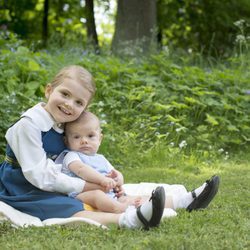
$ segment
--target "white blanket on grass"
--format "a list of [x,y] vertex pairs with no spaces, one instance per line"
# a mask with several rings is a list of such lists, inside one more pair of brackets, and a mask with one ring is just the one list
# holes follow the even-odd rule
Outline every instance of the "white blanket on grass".
[[[9,221],[13,227],[21,227],[36,226],[38,227],[54,225],[72,225],[84,223],[90,224],[101,228],[106,229],[107,227],[93,220],[85,218],[74,217],[66,218],[53,218],[42,221],[38,218],[19,211],[1,201],[0,202],[0,223],[5,221]],[[186,192],[185,186],[179,185],[174,185],[151,183],[141,183],[137,184],[125,184],[124,187],[126,194],[131,195],[145,195],[150,196],[153,190],[158,186],[164,186],[166,193],[170,194],[175,193],[176,194],[182,192]],[[178,215],[175,211],[171,209],[165,209],[164,212],[163,217],[172,217]]]

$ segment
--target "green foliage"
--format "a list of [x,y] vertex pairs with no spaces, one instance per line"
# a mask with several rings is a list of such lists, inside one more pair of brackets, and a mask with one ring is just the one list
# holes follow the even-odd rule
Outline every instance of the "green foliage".
[[[238,31],[234,24],[236,21],[244,19],[248,24],[250,13],[250,0],[224,0],[220,1],[214,0],[187,0],[183,1],[167,0],[157,0],[157,25],[159,33],[157,38],[161,38],[162,45],[177,49],[183,49],[214,56],[228,56],[234,46]],[[84,1],[74,0],[55,0],[49,1],[48,24],[48,35],[47,48],[55,45],[64,46],[73,43],[78,46],[86,46],[86,15],[84,7]],[[42,45],[43,22],[44,14],[44,0],[0,0],[0,30],[8,32],[13,32],[23,39],[25,39],[30,46],[38,48]],[[103,34],[98,31],[100,40],[100,44],[110,43],[114,27],[113,23],[115,18],[116,13],[110,14],[106,13],[111,20],[108,24],[104,21],[100,25],[105,28]],[[103,1],[94,1],[96,8],[108,10],[112,2],[107,0]],[[249,34],[249,26],[247,25],[246,29]],[[107,30],[110,36],[107,37]],[[135,41],[131,41],[133,46]]]
[[[5,29],[5,32],[13,32],[23,39],[31,46],[38,48],[42,46],[43,21],[44,15],[44,0],[20,0],[22,1],[11,0],[7,1],[0,1],[1,10],[0,11],[0,31]],[[49,39],[48,43],[50,46],[56,44],[62,46],[69,43],[73,43],[84,44],[84,39],[86,36],[86,31],[84,25],[79,18],[85,18],[85,15],[82,1],[74,0],[66,1],[55,0],[53,1],[49,1],[48,26],[49,34]]]
[[[187,56],[174,60],[165,52],[147,58],[135,59],[121,59],[109,55],[97,56],[82,50],[60,51],[56,53],[34,52],[23,46],[10,48],[5,47],[1,51],[0,64],[2,69],[0,73],[1,112],[2,122],[0,128],[1,140],[1,148],[3,153],[4,134],[8,126],[19,117],[20,113],[43,97],[44,86],[61,67],[70,64],[79,64],[90,70],[95,77],[98,91],[90,108],[99,115],[102,121],[105,138],[101,150],[110,156],[111,161],[119,165],[127,165],[127,155],[133,155],[135,149],[142,154],[158,145],[163,145],[171,150],[175,150],[188,152],[194,149],[201,150],[205,152],[216,151],[222,148],[224,152],[247,149],[249,145],[250,124],[249,105],[249,74],[247,70],[249,59],[245,58],[242,64],[242,58],[233,57],[230,61],[211,66],[193,65]],[[131,157],[130,165],[139,164],[137,157]]]
[[36,21],[35,23],[34,20],[39,16],[35,8],[37,0],[28,0],[30,1],[22,0],[17,1],[15,0],[11,0],[5,1],[1,0],[0,3],[1,7],[0,14],[0,25],[6,25],[6,29],[7,29],[15,33],[20,35],[22,37],[28,37],[28,35],[32,29],[37,31],[35,32],[41,32],[41,29],[42,25],[38,26]]
[[[234,24],[237,20],[244,19],[249,23],[250,3],[248,0],[224,0],[220,1],[214,0],[204,0],[206,1],[192,0],[179,1],[169,0],[158,0],[158,18],[159,28],[162,34],[162,42],[164,46],[168,46],[201,52],[207,55],[218,56],[227,56],[232,53],[230,51],[234,46],[235,39],[238,32]],[[246,30],[249,32],[249,25]]]
[[[119,60],[115,58],[100,58],[93,65],[89,65],[97,80],[98,92],[92,108],[104,119],[105,141],[104,150],[110,152],[110,158],[121,159],[121,165],[126,164],[125,155],[133,155],[135,148],[142,153],[158,144],[162,144],[170,148],[174,147],[180,150],[201,149],[205,151],[216,150],[222,147],[225,151],[239,149],[249,146],[249,96],[244,91],[249,88],[248,73],[230,64],[230,68],[221,65],[217,68],[204,69],[198,66],[192,66],[177,64],[172,61],[164,54],[154,56],[147,60]],[[135,165],[139,161],[135,158]]]

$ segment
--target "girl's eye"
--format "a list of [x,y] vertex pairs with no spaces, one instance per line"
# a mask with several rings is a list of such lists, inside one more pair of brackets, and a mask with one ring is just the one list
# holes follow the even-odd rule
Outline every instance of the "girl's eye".
[[79,139],[81,137],[79,136],[74,136],[74,139]]
[[66,92],[62,92],[62,94],[64,97],[68,97],[70,95]]

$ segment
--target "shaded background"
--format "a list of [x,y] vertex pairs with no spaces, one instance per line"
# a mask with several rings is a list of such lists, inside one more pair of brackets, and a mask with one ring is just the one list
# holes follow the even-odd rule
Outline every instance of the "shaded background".
[[[156,48],[160,50],[166,46],[191,52],[196,51],[205,55],[220,56],[228,56],[234,47],[237,40],[237,35],[244,35],[246,39],[249,28],[250,4],[249,0],[176,0],[111,0],[53,0],[0,0],[0,19],[1,35],[10,36],[10,33],[15,34],[28,42],[30,47],[35,49],[69,45],[74,46],[92,47],[98,54],[104,46],[119,54],[128,45],[136,50],[140,49],[146,52]],[[99,22],[101,11],[103,15],[103,22]],[[97,28],[95,17],[99,18]]]

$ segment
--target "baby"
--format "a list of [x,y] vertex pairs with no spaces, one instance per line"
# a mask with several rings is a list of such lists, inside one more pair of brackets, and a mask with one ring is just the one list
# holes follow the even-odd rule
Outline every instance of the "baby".
[[65,125],[65,143],[69,150],[63,153],[64,157],[63,162],[62,172],[70,176],[82,178],[86,183],[85,192],[79,193],[71,193],[68,195],[82,201],[85,205],[87,204],[96,209],[106,212],[112,212],[117,213],[124,212],[129,205],[140,206],[142,201],[142,197],[125,196],[122,187],[124,181],[122,173],[115,169],[103,155],[97,153],[102,140],[102,134],[99,120],[92,112],[84,111],[78,119]]

